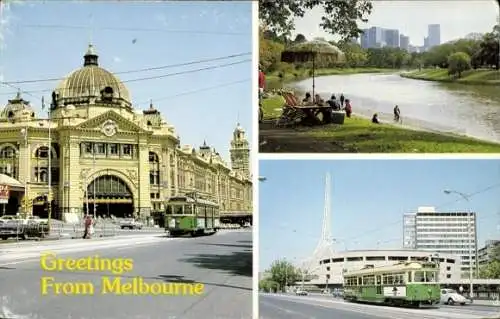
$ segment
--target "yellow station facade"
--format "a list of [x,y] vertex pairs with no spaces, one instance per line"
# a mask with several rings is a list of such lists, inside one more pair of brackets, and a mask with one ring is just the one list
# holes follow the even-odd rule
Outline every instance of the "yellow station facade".
[[10,100],[0,113],[0,185],[8,185],[9,195],[2,206],[0,215],[40,216],[47,219],[49,210],[52,218],[70,222],[77,222],[88,212],[103,217],[134,217],[140,219],[154,219],[160,224],[165,201],[171,197],[195,192],[198,196],[219,203],[222,221],[240,222],[251,221],[252,211],[252,187],[250,167],[250,147],[243,128],[237,125],[232,135],[230,152],[231,164],[225,163],[219,154],[205,143],[197,149],[190,146],[182,146],[174,127],[166,121],[152,103],[148,109],[141,111],[134,109],[127,88],[116,76],[98,65],[98,56],[90,45],[84,57],[84,66],[66,76],[52,93],[51,100],[45,102],[49,117],[42,119],[37,117],[29,102],[20,94]]

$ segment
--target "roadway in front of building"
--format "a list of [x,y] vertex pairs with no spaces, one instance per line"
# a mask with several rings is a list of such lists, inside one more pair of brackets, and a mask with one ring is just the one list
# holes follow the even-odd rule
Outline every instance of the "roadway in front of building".
[[[109,273],[64,271],[58,272],[49,272],[41,269],[40,258],[31,258],[8,264],[0,264],[0,318],[53,319],[65,318],[86,319],[121,319],[134,318],[167,319],[216,318],[241,319],[252,318],[252,233],[249,229],[240,231],[222,232],[212,236],[192,238],[169,238],[150,236],[149,242],[138,246],[133,243],[139,241],[139,237],[129,236],[129,244],[118,246],[111,244],[117,240],[89,240],[89,251],[80,251],[77,245],[84,245],[85,240],[64,241],[68,246],[74,246],[76,252],[72,252],[65,248],[61,248],[60,258],[85,258],[98,255],[102,258],[129,258],[133,260],[133,270],[121,275],[123,281],[129,281],[136,277],[142,277],[146,283],[204,283],[204,292],[198,296],[134,296],[100,295],[103,287],[102,276],[114,276]],[[71,296],[55,295],[49,288],[49,295],[41,296],[41,277],[53,276],[57,282],[91,282],[96,290],[93,296]],[[49,249],[59,254],[61,243]]]
[[496,318],[500,318],[500,311],[495,307],[459,306],[452,307],[446,306],[442,306],[438,308],[426,309],[418,309],[370,305],[346,302],[340,299],[326,298],[311,296],[299,296],[268,294],[259,294],[259,318],[264,319],[320,319],[324,318],[345,319],[473,319]]

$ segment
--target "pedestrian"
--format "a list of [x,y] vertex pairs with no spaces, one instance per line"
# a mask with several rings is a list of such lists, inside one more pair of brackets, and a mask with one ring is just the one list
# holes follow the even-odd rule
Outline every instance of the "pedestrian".
[[341,107],[344,107],[344,104],[345,98],[343,94],[343,92],[340,97],[340,103]]
[[265,74],[262,70],[261,66],[259,66],[259,75],[258,79],[259,89],[259,100],[262,99],[264,93],[265,85]]
[[87,239],[90,238],[90,233],[92,225],[92,220],[90,215],[86,215],[84,222],[84,232],[83,239]]

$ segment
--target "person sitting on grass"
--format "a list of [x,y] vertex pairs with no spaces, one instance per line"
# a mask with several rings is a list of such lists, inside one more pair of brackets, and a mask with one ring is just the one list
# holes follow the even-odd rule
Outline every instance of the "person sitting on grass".
[[379,114],[375,113],[372,118],[372,123],[376,124],[380,124],[379,120],[378,119],[378,115]]

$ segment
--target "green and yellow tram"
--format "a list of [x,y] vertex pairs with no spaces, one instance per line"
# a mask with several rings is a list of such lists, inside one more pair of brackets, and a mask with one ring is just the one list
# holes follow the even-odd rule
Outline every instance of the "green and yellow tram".
[[438,279],[439,269],[439,265],[432,262],[424,262],[410,261],[389,266],[377,267],[369,267],[359,270],[347,272],[344,276],[344,299],[350,301],[383,304],[401,306],[410,306],[425,307],[438,305],[440,301],[440,287]]
[[220,217],[218,204],[205,199],[201,199],[195,195],[189,195],[187,196],[179,196],[170,198],[165,206],[165,229],[170,236],[178,236],[190,234],[192,236],[207,235],[214,234],[220,228]]

